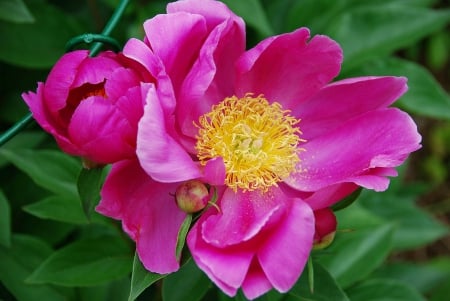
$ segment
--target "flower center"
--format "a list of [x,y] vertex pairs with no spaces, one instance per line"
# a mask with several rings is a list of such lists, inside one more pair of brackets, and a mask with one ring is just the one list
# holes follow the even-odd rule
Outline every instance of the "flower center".
[[275,185],[294,171],[297,164],[300,160],[298,154],[300,150],[297,145],[303,140],[298,136],[302,133],[297,126],[300,120],[290,116],[288,110],[283,110],[281,105],[276,102],[270,104],[262,95],[255,97],[249,93],[242,98],[232,97],[226,98],[220,103],[212,107],[212,111],[200,117],[196,148],[198,152],[197,157],[204,166],[209,159],[219,157],[223,158],[226,169],[226,175],[225,184],[235,190],[239,188],[245,191],[251,191],[259,189],[267,191],[269,187]]

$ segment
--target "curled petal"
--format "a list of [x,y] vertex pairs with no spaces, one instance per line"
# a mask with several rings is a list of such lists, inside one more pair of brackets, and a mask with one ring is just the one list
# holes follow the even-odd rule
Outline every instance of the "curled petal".
[[101,192],[102,199],[96,209],[100,213],[113,218],[121,220],[124,230],[135,241],[138,255],[145,268],[152,272],[164,274],[178,270],[179,266],[176,256],[176,246],[179,229],[185,217],[185,213],[177,208],[173,195],[178,184],[164,184],[153,181],[141,168],[137,160],[120,161],[114,164],[105,182]]
[[153,179],[162,182],[178,182],[201,177],[200,169],[188,153],[170,134],[171,120],[165,117],[160,100],[154,87],[150,87],[146,96],[146,103],[143,116],[139,123],[137,143],[137,154],[143,168]]
[[70,52],[61,57],[52,68],[46,80],[47,85],[42,99],[45,99],[46,107],[52,112],[56,112],[62,109],[66,106],[66,101],[69,95],[69,91],[77,74],[79,66],[88,56],[88,51],[84,50],[75,50],[77,51]]

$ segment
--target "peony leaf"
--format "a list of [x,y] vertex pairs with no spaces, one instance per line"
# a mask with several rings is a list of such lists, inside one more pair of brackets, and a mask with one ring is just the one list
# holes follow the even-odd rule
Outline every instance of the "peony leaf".
[[394,228],[392,224],[386,223],[379,226],[375,226],[358,229],[351,232],[341,233],[337,233],[335,240],[331,246],[326,250],[331,256],[324,255],[318,258],[319,262],[324,266],[343,288],[347,287],[358,281],[363,279],[376,268],[381,265],[391,249],[392,241],[392,236]]
[[337,211],[345,208],[349,206],[355,202],[358,198],[361,193],[362,189],[363,188],[358,188],[358,189],[337,203],[332,206],[332,210],[335,211]]
[[0,245],[0,277],[0,281],[7,290],[18,300],[39,300],[58,301],[71,300],[75,297],[72,290],[67,288],[59,288],[49,285],[31,285],[24,282],[24,280],[45,258],[51,254],[52,250],[46,243],[34,237],[22,235],[13,235],[12,240],[11,248],[6,248]]
[[375,5],[364,7],[357,7],[354,9],[349,9],[340,14],[329,23],[329,27],[323,33],[328,35],[339,43],[342,47],[345,55],[344,70],[348,70],[361,64],[363,61],[391,53],[401,48],[411,45],[426,36],[444,27],[450,20],[450,10],[442,10],[436,11],[426,8],[413,7],[406,4],[399,5]]
[[59,195],[73,196],[78,197],[77,191],[75,183],[80,169],[79,163],[73,158],[59,151],[51,150],[34,150],[24,149],[26,150],[18,149],[14,150],[0,149],[0,156],[6,159],[30,177],[38,185],[46,189]]
[[[395,262],[386,264],[372,274],[370,278],[373,279],[388,279],[399,280],[410,285],[411,285],[421,293],[426,294],[432,291],[437,286],[440,284],[446,284],[450,275],[450,266],[449,264],[447,270],[441,268],[446,264],[438,259],[431,262],[424,263],[402,262]],[[446,262],[450,263],[450,258],[448,258]],[[420,277],[416,276],[420,274]]]
[[83,168],[78,176],[77,185],[78,192],[81,200],[81,203],[84,213],[89,221],[96,205],[100,199],[100,191],[105,176],[103,172],[103,168],[95,168],[87,169]]
[[11,243],[11,215],[9,203],[6,197],[0,189],[0,246],[10,247]]
[[425,301],[425,299],[411,286],[406,283],[400,281],[389,279],[372,279],[374,280],[369,280],[349,289],[347,292],[352,301],[365,301],[369,300],[374,301],[402,301],[406,300],[411,301]]
[[13,65],[31,68],[50,68],[65,51],[65,45],[68,40],[77,35],[83,31],[81,24],[72,16],[63,12],[55,7],[46,2],[38,1],[27,1],[29,10],[36,20],[32,23],[23,23],[19,24],[10,22],[0,21],[0,39],[2,42],[0,45],[0,60]]
[[137,254],[135,254],[133,262],[132,274],[130,294],[127,301],[132,301],[136,299],[144,290],[157,281],[167,276],[166,274],[162,274],[152,273],[146,270],[138,258]]
[[0,0],[0,20],[8,21],[15,23],[33,23],[35,20],[33,16],[30,12],[25,4],[22,0]]
[[393,236],[393,248],[396,250],[403,250],[421,247],[438,239],[448,234],[449,229],[437,221],[428,213],[420,209],[414,202],[423,189],[418,189],[418,185],[412,185],[408,186],[404,185],[398,186],[393,185],[390,190],[382,193],[377,193],[366,191],[361,195],[360,200],[361,205],[384,220],[397,223]]
[[38,284],[46,283],[72,287],[77,286],[89,286],[102,284],[125,276],[130,272],[132,261],[128,244],[122,238],[109,237],[105,236],[94,239],[89,239],[79,240],[60,249],[55,252],[50,256],[26,279],[27,283]]
[[331,300],[336,301],[350,301],[346,295],[333,278],[327,270],[317,262],[313,261],[314,277],[314,290],[312,293],[310,289],[308,272],[305,270],[299,280],[287,294],[291,297],[287,300],[304,300],[327,301]]
[[176,256],[180,261],[181,256],[185,243],[187,234],[189,230],[190,226],[192,222],[192,214],[187,214],[186,217],[180,227],[178,234],[176,248]]
[[38,202],[33,203],[25,206],[23,208],[26,212],[43,219],[48,219],[75,224],[84,224],[89,223],[81,207],[80,203],[78,199],[74,198],[59,196],[51,196]]
[[211,282],[205,274],[200,270],[192,259],[190,259],[183,265],[179,271],[170,275],[164,279],[162,289],[162,296],[164,301],[200,301],[207,291],[211,286]]

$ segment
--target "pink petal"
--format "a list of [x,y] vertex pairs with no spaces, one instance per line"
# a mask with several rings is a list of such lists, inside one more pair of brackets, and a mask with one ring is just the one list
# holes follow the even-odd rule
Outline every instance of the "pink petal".
[[79,104],[72,117],[68,130],[71,141],[81,149],[83,153],[79,154],[86,157],[94,162],[106,164],[129,158],[134,157],[135,146],[135,133],[136,129],[131,126],[129,122],[121,112],[102,97],[94,96],[86,99]]
[[108,51],[102,53],[95,57],[88,57],[79,64],[75,77],[72,83],[71,88],[79,87],[87,83],[95,84],[102,83],[105,79],[109,78],[112,72],[116,69],[122,67],[117,59],[117,55],[112,52]]
[[[104,88],[108,99],[112,102],[114,102],[122,96],[126,94],[129,89],[140,85],[140,80],[136,73],[132,70],[127,68],[119,67],[114,70],[110,74],[107,81],[105,83]],[[143,104],[141,100],[142,106],[143,108]]]
[[43,97],[44,97],[43,92],[45,88],[44,83],[38,83],[38,85],[36,93],[32,92],[24,93],[23,92],[22,97],[28,106],[34,118],[44,130],[53,135],[61,149],[70,154],[75,155],[79,154],[80,152],[79,148],[70,141],[67,138],[65,134],[68,129],[61,128],[55,120],[53,115],[48,111],[45,103]]
[[421,137],[414,122],[406,113],[394,108],[371,111],[349,120],[341,126],[302,145],[305,151],[301,152],[301,161],[298,167],[299,172],[292,174],[285,182],[295,189],[306,191],[316,191],[325,187],[339,183],[352,182],[370,189],[382,190],[386,189],[388,182],[384,174],[380,176],[377,168],[392,168],[401,165],[410,153],[420,148]]
[[129,160],[114,164],[105,182],[101,192],[102,199],[96,210],[102,214],[122,220],[123,228],[136,243],[138,255],[145,268],[152,272],[163,274],[173,272],[180,268],[175,254],[178,231],[186,215],[176,207],[173,195],[178,184],[164,184],[153,181],[140,167],[137,160]]
[[302,138],[308,140],[325,133],[339,126],[354,117],[369,111],[389,106],[407,90],[406,78],[400,77],[362,77],[343,80],[334,83],[323,88],[308,101],[298,106],[293,107],[292,114],[301,119],[300,127],[303,133]]
[[161,58],[167,72],[171,79],[176,91],[177,91],[190,69],[197,56],[201,46],[207,35],[205,19],[201,16],[183,12],[171,14],[159,15],[146,21],[144,25],[147,40],[150,44],[151,48],[156,55]]
[[316,210],[329,207],[338,202],[356,190],[359,187],[353,183],[339,183],[341,184],[332,185],[321,189],[312,193],[312,195],[303,200],[314,210]]
[[158,181],[165,182],[178,182],[201,177],[200,171],[197,165],[186,151],[170,134],[168,127],[173,126],[164,114],[160,100],[154,87],[151,87],[146,98],[146,103],[143,116],[139,123],[138,129],[137,148],[137,155],[144,170],[153,178]]
[[43,98],[49,111],[56,112],[62,109],[66,106],[66,101],[68,97],[70,89],[77,74],[79,66],[88,56],[88,51],[84,50],[77,50],[65,54],[55,63],[46,80],[46,87],[44,91]]
[[262,94],[270,101],[276,101],[282,104],[284,108],[292,109],[312,96],[339,73],[342,60],[342,51],[338,44],[326,36],[315,36],[308,43],[309,35],[309,30],[304,27],[293,32],[268,38],[242,55],[237,64],[237,79],[236,83],[238,96],[242,96],[247,93]]
[[183,133],[189,137],[195,137],[198,131],[193,123],[198,121],[200,116],[211,110],[213,105],[234,94],[234,65],[236,60],[245,51],[245,33],[242,29],[242,24],[235,21],[237,20],[225,20],[211,31],[208,37],[204,42],[197,59],[194,63],[182,86],[178,99],[179,106],[176,113]]
[[203,223],[209,217],[212,212],[215,212],[216,208],[211,208],[208,213],[202,215],[200,219],[189,232],[187,242],[191,253],[197,265],[207,274],[210,279],[228,295],[233,296],[244,280],[249,266],[253,256],[253,252],[244,248],[236,248],[232,250],[217,248],[205,242],[202,237],[202,233],[204,228]]
[[139,66],[144,69],[153,80],[147,77],[146,82],[151,82],[156,81],[158,84],[158,94],[161,99],[161,106],[166,114],[172,114],[175,107],[175,97],[171,81],[160,58],[154,54],[148,46],[142,41],[133,38],[128,40],[124,47],[123,52],[124,56],[130,60],[130,64],[133,62],[137,63],[134,69],[139,70]]
[[220,202],[221,214],[212,216],[204,222],[202,234],[204,241],[212,245],[221,248],[242,243],[253,238],[272,220],[277,219],[284,209],[284,196],[277,188],[264,193],[259,191],[245,192],[239,191],[235,192],[228,188],[222,197]]
[[270,282],[265,274],[256,258],[252,262],[248,271],[245,279],[242,284],[242,288],[243,292],[247,299],[251,300],[256,298],[267,292],[273,288],[272,284]]
[[[258,252],[257,256],[263,270],[268,279],[275,289],[281,292],[286,292],[293,286],[301,274],[308,259],[312,246],[315,229],[313,210],[305,203],[298,199],[291,199],[291,207],[287,210],[285,216],[267,236],[265,242]],[[259,293],[265,293],[265,290]]]
[[200,2],[195,0],[187,0],[185,1],[180,1],[172,2],[167,5],[167,11],[169,14],[173,14],[177,12],[186,12],[194,14],[202,15],[205,19],[208,27],[208,31],[210,31],[224,21],[229,19],[239,24],[240,26],[240,31],[245,32],[245,25],[243,21],[240,17],[236,15],[224,4],[218,1],[213,1],[209,0]]
[[225,181],[226,174],[226,170],[224,162],[222,158],[218,157],[219,158],[215,158],[208,161],[203,170],[203,175],[202,179],[203,181],[212,185],[218,185],[216,186],[224,185]]

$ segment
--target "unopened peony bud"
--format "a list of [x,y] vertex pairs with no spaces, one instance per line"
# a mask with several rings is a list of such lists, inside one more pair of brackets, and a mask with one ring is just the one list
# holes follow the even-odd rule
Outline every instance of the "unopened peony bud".
[[191,180],[182,184],[177,188],[175,197],[178,207],[183,211],[187,213],[194,213],[199,211],[206,207],[209,200],[209,192],[206,186],[201,182],[197,180]]
[[323,249],[329,246],[333,241],[336,233],[337,221],[335,216],[332,210],[328,208],[318,210],[314,211],[316,232],[314,238],[314,249]]

